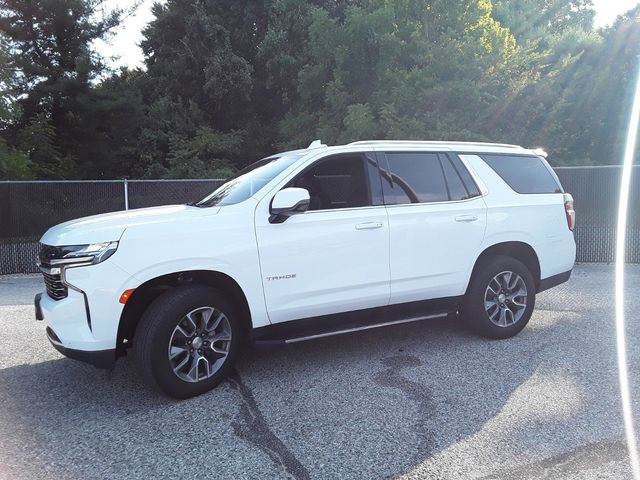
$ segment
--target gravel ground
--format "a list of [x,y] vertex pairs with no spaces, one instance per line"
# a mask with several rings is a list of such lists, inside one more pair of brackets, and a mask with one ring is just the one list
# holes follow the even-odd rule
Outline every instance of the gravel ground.
[[[504,341],[487,341],[461,330],[455,321],[430,321],[380,329],[267,350],[253,348],[238,365],[237,374],[210,393],[178,403],[141,385],[132,360],[125,358],[110,373],[63,358],[45,340],[43,323],[34,321],[32,297],[42,287],[38,276],[0,277],[0,401],[0,478],[22,479],[187,477],[212,478],[426,478],[449,479],[487,478],[500,479],[630,479],[618,391],[614,322],[613,267],[601,265],[580,265],[568,283],[540,295],[531,323],[518,337]],[[640,398],[639,299],[640,266],[629,266],[627,275],[629,356],[636,412]]]

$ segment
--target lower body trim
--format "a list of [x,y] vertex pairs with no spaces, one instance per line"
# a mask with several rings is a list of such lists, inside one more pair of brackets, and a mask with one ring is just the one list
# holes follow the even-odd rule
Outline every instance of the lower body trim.
[[563,272],[541,280],[538,286],[537,292],[539,293],[543,291],[547,290],[563,283],[569,280],[572,270],[568,270],[570,271]]
[[115,365],[116,354],[115,353],[115,349],[111,349],[94,351],[90,351],[71,349],[63,346],[60,342],[56,334],[49,328],[47,328],[47,337],[54,348],[63,355],[69,358],[93,365],[94,367],[102,369],[112,369]]

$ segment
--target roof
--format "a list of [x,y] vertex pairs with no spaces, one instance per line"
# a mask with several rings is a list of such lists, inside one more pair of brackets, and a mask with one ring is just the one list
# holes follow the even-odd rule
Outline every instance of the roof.
[[379,145],[385,145],[389,144],[402,146],[403,145],[428,146],[441,147],[478,147],[482,148],[491,147],[496,147],[518,149],[523,149],[523,147],[517,145],[497,143],[474,142],[452,141],[428,141],[406,140],[367,140],[363,141],[352,142],[347,145],[370,145],[374,146]]
[[529,149],[518,145],[499,143],[455,141],[430,141],[408,140],[372,140],[358,141],[343,145],[328,146],[324,144],[319,140],[315,140],[306,148],[301,151],[311,151],[319,149],[333,151],[337,151],[349,147],[353,147],[392,148],[396,150],[400,148],[415,149],[425,149],[437,151],[452,151],[461,153],[465,152],[472,153],[505,153],[548,156],[541,148]]

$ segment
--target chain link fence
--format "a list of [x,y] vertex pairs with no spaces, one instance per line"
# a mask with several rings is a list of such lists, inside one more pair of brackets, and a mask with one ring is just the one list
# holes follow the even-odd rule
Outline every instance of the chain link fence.
[[[222,184],[225,180],[217,179],[202,180],[155,180],[73,181],[10,181],[0,182],[0,274],[36,272],[35,260],[38,249],[38,240],[49,227],[65,221],[85,216],[128,209],[192,202],[202,198]],[[602,167],[563,167],[555,169],[565,189],[574,196],[577,215],[577,223],[575,234],[577,245],[577,262],[613,262],[615,257],[616,225],[619,187],[622,170],[619,166]],[[627,262],[640,264],[640,166],[634,166],[630,195],[626,247]]]
[[[618,206],[622,166],[595,166],[593,167],[560,167],[555,169],[565,190],[573,195],[577,219],[577,224],[574,232],[577,246],[577,262],[613,262],[615,258],[616,230]],[[627,232],[625,245],[626,259],[627,263],[640,263],[640,165],[635,165],[632,170],[628,215],[627,219]]]
[[87,181],[10,181],[0,182],[0,275],[14,273],[37,273],[35,262],[38,249],[38,240],[49,227],[73,219],[86,216],[129,209],[172,204],[183,204],[201,199],[225,182],[221,178],[208,180],[161,180],[147,181],[143,180]]

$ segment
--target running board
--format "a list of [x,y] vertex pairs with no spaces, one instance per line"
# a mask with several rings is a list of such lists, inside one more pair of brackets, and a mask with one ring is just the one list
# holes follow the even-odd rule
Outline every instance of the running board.
[[441,313],[439,314],[435,314],[392,321],[377,324],[365,325],[363,326],[334,331],[299,337],[284,339],[284,344],[289,344],[337,335],[360,331],[373,329],[388,326],[414,322],[431,319],[446,317],[449,313]]
[[[328,337],[389,326],[415,322],[446,317],[452,313],[451,311],[442,311],[429,314],[416,316],[377,323],[367,323],[355,324],[351,322],[346,322],[342,325],[332,325],[333,328],[319,328],[316,324],[314,328],[297,329],[287,332],[286,330],[277,332],[271,331],[253,338],[254,344],[258,346],[280,345],[291,344]],[[291,324],[298,323],[294,320]]]

